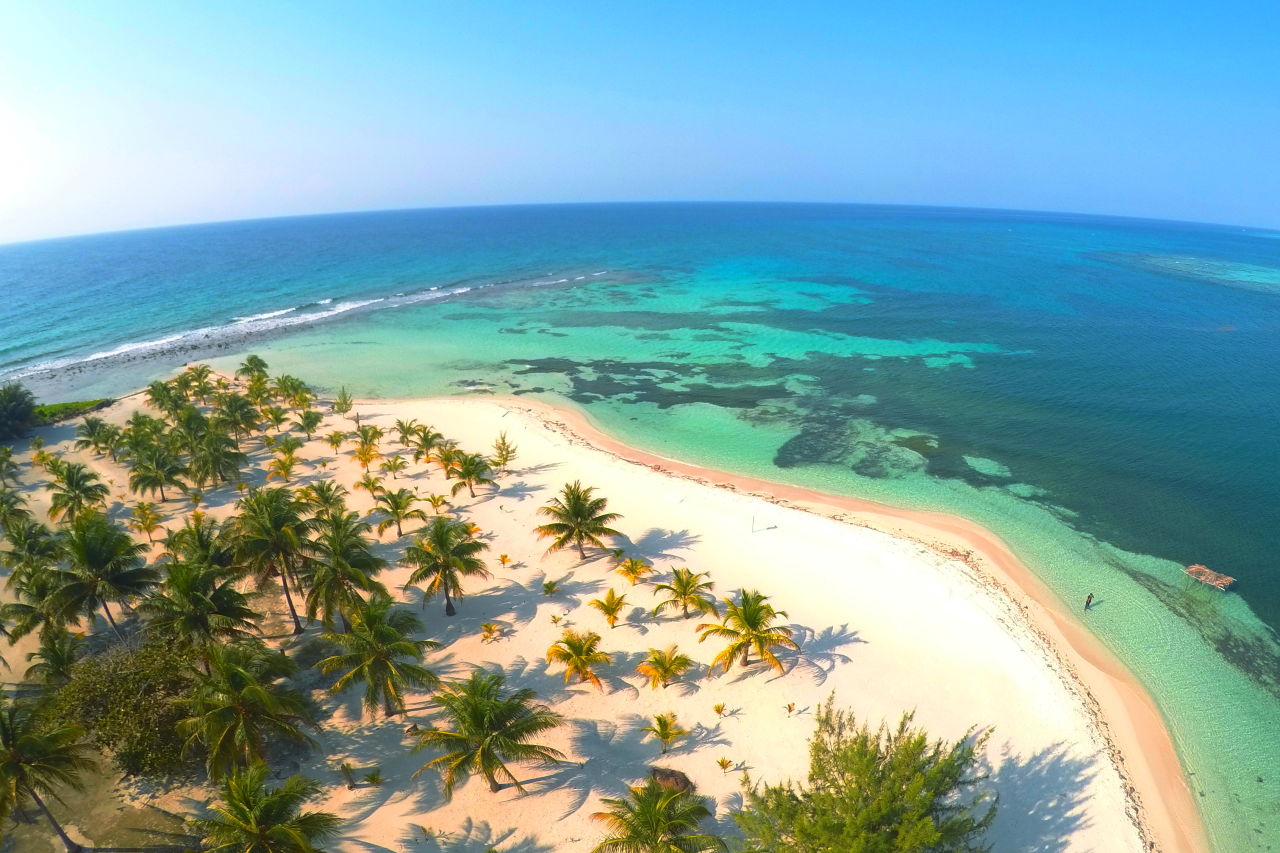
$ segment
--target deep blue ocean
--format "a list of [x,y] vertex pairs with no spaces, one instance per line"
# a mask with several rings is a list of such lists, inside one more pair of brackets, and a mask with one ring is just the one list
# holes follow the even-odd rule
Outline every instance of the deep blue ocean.
[[[1051,214],[843,205],[637,204],[475,208],[324,216],[173,228],[0,246],[0,376],[19,376],[47,400],[119,394],[197,358],[228,364],[250,349],[322,388],[388,396],[448,393],[530,394],[580,406],[599,426],[630,443],[714,467],[898,504],[961,513],[994,529],[1069,603],[1092,591],[1103,601],[1087,624],[1147,684],[1166,715],[1219,851],[1280,849],[1280,348],[1280,234],[1257,229]],[[1199,562],[1241,579],[1226,595],[1198,586],[1180,570]]]

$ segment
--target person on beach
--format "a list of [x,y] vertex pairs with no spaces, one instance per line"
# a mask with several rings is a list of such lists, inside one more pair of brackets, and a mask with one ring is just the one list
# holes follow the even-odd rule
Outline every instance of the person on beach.
[[1085,603],[1085,609],[1086,611],[1090,610],[1094,597],[1092,593],[1088,593]]

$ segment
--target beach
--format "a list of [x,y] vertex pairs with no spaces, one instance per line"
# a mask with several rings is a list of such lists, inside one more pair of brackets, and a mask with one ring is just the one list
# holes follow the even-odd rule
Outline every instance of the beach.
[[[1001,805],[988,839],[996,850],[1207,850],[1195,807],[1161,718],[1144,691],[993,535],[956,517],[910,512],[722,474],[636,451],[604,436],[576,412],[513,399],[473,398],[357,401],[361,422],[390,428],[398,418],[428,423],[470,451],[487,451],[500,431],[518,446],[518,457],[494,487],[481,486],[473,500],[464,489],[448,509],[481,530],[492,580],[470,582],[453,618],[434,600],[422,611],[427,636],[443,644],[425,663],[445,679],[465,676],[474,666],[502,669],[512,686],[531,688],[567,721],[543,740],[568,756],[558,767],[520,766],[516,771],[526,790],[491,793],[483,780],[471,779],[446,802],[433,770],[412,776],[432,754],[410,752],[405,720],[361,716],[357,695],[313,694],[325,712],[316,750],[289,755],[276,771],[305,773],[326,786],[320,806],[346,817],[339,850],[588,850],[601,835],[590,815],[657,765],[682,770],[715,805],[716,819],[728,831],[744,773],[757,782],[804,778],[815,711],[828,697],[874,726],[908,712],[935,737],[958,739],[973,729],[992,729],[983,763]],[[719,650],[715,642],[697,643],[698,616],[650,615],[659,600],[651,583],[684,566],[710,575],[718,597],[758,588],[786,615],[800,645],[781,675],[766,670],[707,676],[706,665]],[[608,553],[546,553],[546,542],[533,536],[537,508],[573,479],[595,487],[621,515],[615,547],[654,564],[652,582],[633,584],[616,573]],[[613,662],[601,669],[602,687],[566,682],[545,653],[565,627],[598,632]],[[363,472],[345,449],[337,455],[317,436],[298,453],[304,464],[290,487],[326,475],[353,490],[348,502],[363,515],[373,507],[369,494],[352,488]],[[650,688],[633,670],[648,650],[676,644],[700,665],[669,688]],[[117,514],[127,503],[120,468],[70,447],[71,427],[46,428],[50,450],[91,463],[112,486]],[[122,804],[188,811],[213,792],[180,786],[143,792],[131,787]],[[690,735],[665,754],[641,731],[654,714],[673,712]],[[434,467],[412,463],[389,487],[444,494],[450,485]],[[587,603],[612,589],[628,598],[623,617],[614,629]],[[361,770],[379,768],[382,785],[347,788],[339,769],[344,761]],[[422,524],[410,521],[400,539],[391,528],[381,538],[380,554],[394,560]],[[427,693],[409,696],[408,722],[431,723]],[[120,423],[141,403],[135,397],[118,402],[103,416]],[[410,570],[395,563],[379,579],[400,591]],[[234,510],[231,494],[201,507],[217,518]],[[188,506],[174,499],[163,506],[169,527]],[[329,413],[319,433],[352,425]],[[93,829],[68,816],[74,830],[93,841]],[[269,596],[258,603],[282,618],[280,602]],[[485,622],[499,626],[496,640],[482,636]],[[261,478],[262,450],[251,454]],[[399,593],[416,608],[418,593]]]

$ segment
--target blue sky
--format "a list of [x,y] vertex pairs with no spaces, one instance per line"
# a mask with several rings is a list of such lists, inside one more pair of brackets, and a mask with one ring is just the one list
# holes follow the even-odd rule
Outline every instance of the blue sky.
[[1008,2],[548,3],[81,3],[0,4],[0,241],[187,222],[360,209],[547,201],[718,199],[858,201],[1080,211],[1280,227],[1280,2],[1048,3]]

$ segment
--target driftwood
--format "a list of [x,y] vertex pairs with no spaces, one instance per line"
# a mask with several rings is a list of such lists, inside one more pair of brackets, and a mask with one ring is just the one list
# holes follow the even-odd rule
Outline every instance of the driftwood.
[[1202,565],[1196,564],[1186,567],[1185,573],[1195,579],[1221,590],[1227,590],[1236,582],[1235,578],[1218,573]]
[[680,771],[668,768],[652,766],[650,775],[652,779],[660,785],[666,788],[683,792],[689,792],[694,789],[694,785],[687,775]]

